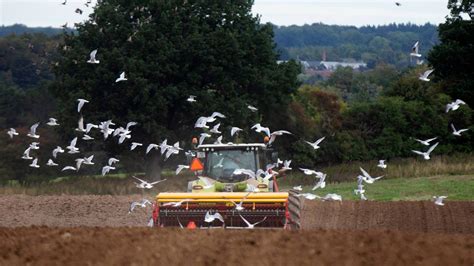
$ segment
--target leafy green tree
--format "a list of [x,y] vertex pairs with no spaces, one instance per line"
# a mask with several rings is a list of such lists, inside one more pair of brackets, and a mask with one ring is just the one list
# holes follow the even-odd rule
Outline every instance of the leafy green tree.
[[[59,100],[61,116],[69,131],[76,126],[78,115],[75,110],[77,98],[84,98],[91,101],[84,109],[85,120],[97,122],[112,119],[115,123],[123,125],[130,120],[140,123],[132,132],[133,140],[156,143],[168,137],[168,144],[180,140],[189,140],[200,132],[193,129],[194,122],[199,116],[209,115],[214,111],[220,111],[227,116],[225,123],[229,126],[248,127],[251,120],[262,119],[273,126],[282,120],[274,115],[275,110],[285,110],[298,84],[296,78],[300,67],[294,62],[278,64],[271,25],[261,25],[258,17],[253,16],[251,12],[253,1],[189,0],[112,0],[99,2],[89,20],[77,27],[77,34],[64,33],[65,45],[69,49],[61,51],[62,57],[56,70],[57,80],[51,89]],[[155,152],[150,156],[148,172],[153,177],[159,176],[161,161]],[[86,63],[89,53],[98,48],[97,58],[101,63],[95,65]],[[123,152],[116,144],[108,143],[102,148],[115,153]],[[124,70],[129,81],[114,83],[115,79]],[[249,103],[259,108],[259,117],[246,108]],[[188,95],[196,95],[198,102],[193,104],[186,102]]]
[[[470,107],[474,106],[474,80],[473,76],[474,70],[474,24],[472,20],[474,12],[474,0],[468,0],[460,1],[448,0],[448,7],[450,10],[450,16],[448,16],[445,23],[440,24],[438,29],[440,41],[430,52],[428,56],[428,60],[435,70],[436,79],[440,81],[446,93],[455,99],[459,98],[464,100]],[[469,15],[471,19],[464,19],[462,18]]]

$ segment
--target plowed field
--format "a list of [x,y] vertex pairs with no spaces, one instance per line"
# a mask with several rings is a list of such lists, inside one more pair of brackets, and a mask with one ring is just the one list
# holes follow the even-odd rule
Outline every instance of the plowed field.
[[442,208],[430,202],[306,202],[302,215],[302,231],[264,230],[229,230],[217,229],[192,231],[177,229],[144,228],[151,213],[151,208],[138,210],[128,215],[129,203],[133,200],[141,200],[141,195],[125,196],[0,196],[0,265],[214,265],[220,264],[229,265],[391,265],[395,264],[416,265],[474,265],[474,202],[448,202]]

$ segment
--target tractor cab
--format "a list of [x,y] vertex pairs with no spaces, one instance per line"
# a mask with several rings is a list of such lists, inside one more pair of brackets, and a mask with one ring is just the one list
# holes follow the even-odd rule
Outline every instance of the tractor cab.
[[[272,162],[272,155],[276,158],[276,154],[264,144],[258,143],[251,144],[211,144],[201,145],[197,147],[195,160],[199,160],[202,165],[202,170],[196,171],[200,179],[189,183],[188,191],[191,192],[246,191],[254,186],[265,191],[273,191],[273,182],[250,179],[248,175],[244,174],[235,174],[236,169],[250,170],[254,173],[259,169],[266,169],[266,166]],[[215,184],[211,187],[209,183]]]

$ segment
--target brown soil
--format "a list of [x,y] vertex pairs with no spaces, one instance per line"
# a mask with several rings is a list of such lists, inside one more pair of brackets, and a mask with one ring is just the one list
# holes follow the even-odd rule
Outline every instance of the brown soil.
[[193,231],[176,229],[143,228],[151,212],[151,208],[128,214],[129,203],[133,200],[141,200],[141,195],[123,196],[29,196],[15,195],[0,197],[0,265],[189,265],[313,265],[317,264],[356,265],[474,265],[474,202],[448,202],[442,208],[430,202],[306,202],[302,215],[303,230],[297,231],[267,230],[226,230],[218,229]]
[[297,232],[269,230],[229,230],[217,229],[192,231],[172,229],[125,228],[70,228],[54,229],[53,228],[0,228],[0,265],[24,265],[30,263],[37,265],[196,265],[363,265],[391,265],[395,264],[416,265],[471,265],[474,261],[474,240],[473,236],[406,233],[394,231],[362,231],[314,230]]
[[443,206],[439,206],[429,201],[413,201],[409,202],[405,201],[392,202],[358,201],[328,202],[314,201],[305,201],[302,216],[302,228],[309,229],[346,229],[351,230],[384,229],[406,231],[436,233],[451,233],[474,234],[474,202],[449,201]]

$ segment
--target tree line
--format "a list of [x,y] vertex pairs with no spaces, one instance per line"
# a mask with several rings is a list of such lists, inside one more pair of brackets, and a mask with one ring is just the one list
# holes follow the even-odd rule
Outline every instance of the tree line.
[[[64,127],[49,131],[42,140],[41,156],[47,158],[52,148],[71,139],[77,126],[76,98],[86,98],[92,102],[84,110],[84,119],[97,122],[111,119],[118,124],[136,120],[139,124],[133,134],[136,141],[147,143],[158,142],[166,138],[172,143],[179,140],[184,147],[189,147],[189,140],[201,132],[192,127],[197,117],[219,111],[227,115],[222,132],[234,125],[246,129],[241,141],[260,141],[261,137],[248,129],[253,123],[261,123],[273,130],[286,129],[294,133],[293,137],[279,137],[274,145],[284,159],[292,159],[295,165],[310,167],[341,162],[415,156],[410,150],[419,148],[413,138],[438,137],[441,142],[436,153],[472,153],[474,146],[473,110],[465,105],[454,113],[445,114],[445,104],[460,97],[472,107],[473,64],[472,41],[473,26],[459,18],[449,19],[439,27],[440,42],[427,53],[428,65],[403,67],[396,62],[377,60],[369,71],[357,73],[348,68],[340,68],[327,80],[311,86],[301,84],[297,78],[301,68],[294,60],[279,65],[283,29],[291,33],[290,27],[277,28],[270,24],[263,24],[251,14],[252,1],[242,1],[230,4],[219,1],[138,1],[113,0],[102,2],[97,6],[91,19],[79,25],[76,32],[67,31],[59,35],[36,33],[15,34],[0,37],[0,150],[5,156],[0,157],[0,179],[34,180],[39,175],[27,167],[20,158],[28,140],[19,138],[11,140],[4,132],[12,126],[24,135],[33,123],[55,116]],[[389,32],[417,31],[430,32],[434,25],[389,25],[381,27],[367,27],[357,28],[333,26],[332,37],[324,43],[312,43],[326,46],[348,38],[350,32],[355,33],[354,42],[368,34],[373,38],[395,36]],[[138,157],[130,155],[126,146],[121,147],[111,142],[89,144],[89,150],[123,156],[123,168],[130,171],[140,171],[157,166],[173,167],[172,163],[165,164],[158,156]],[[428,41],[409,34],[398,45],[405,58],[413,40],[420,39],[428,45]],[[453,137],[450,131],[450,123],[472,129],[461,138]],[[313,141],[322,136],[327,136],[320,150],[314,152],[303,140]],[[435,68],[432,82],[421,82],[417,76],[429,67]],[[101,64],[93,65],[86,63],[90,52],[96,48]],[[128,81],[115,84],[115,80],[123,70],[127,73]],[[285,44],[304,49],[307,44],[287,40]],[[192,105],[186,102],[188,95],[196,95],[198,102]],[[52,177],[56,173],[43,167],[42,177]],[[256,114],[245,107],[250,104],[260,110]],[[438,43],[434,35],[426,34],[432,37],[432,45]],[[383,50],[373,49],[374,54],[383,54]],[[317,26],[329,30],[328,26]]]

